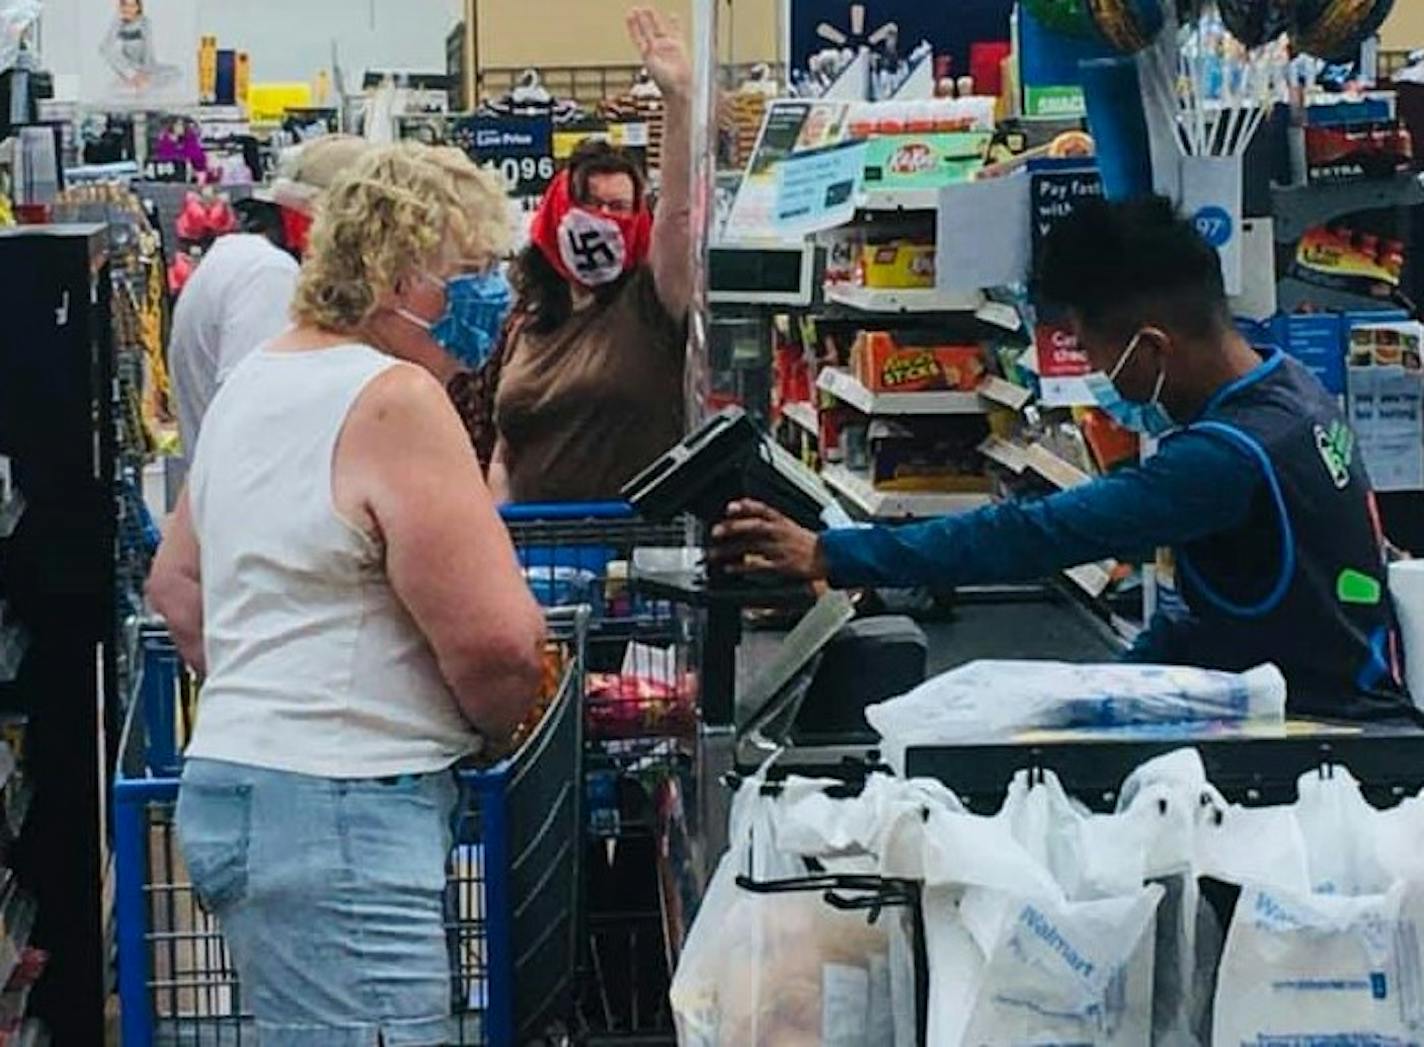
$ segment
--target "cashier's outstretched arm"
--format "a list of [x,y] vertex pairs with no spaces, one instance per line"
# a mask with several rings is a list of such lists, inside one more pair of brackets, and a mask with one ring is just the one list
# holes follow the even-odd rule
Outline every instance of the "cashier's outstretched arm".
[[880,586],[953,586],[1034,580],[1062,569],[1107,558],[1149,553],[1158,546],[1177,546],[1238,527],[1247,520],[1261,477],[1258,465],[1235,447],[1206,434],[1186,433],[1166,441],[1156,455],[1141,466],[1119,470],[1088,484],[1044,498],[1001,503],[972,513],[906,526],[835,530],[816,536],[761,505],[737,502],[714,532],[713,560],[737,569],[769,568],[791,577],[828,580],[837,587]]

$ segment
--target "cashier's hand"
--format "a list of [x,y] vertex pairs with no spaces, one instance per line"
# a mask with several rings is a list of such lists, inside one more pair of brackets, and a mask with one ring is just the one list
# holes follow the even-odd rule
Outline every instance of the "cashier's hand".
[[818,536],[765,505],[748,500],[730,503],[725,519],[713,528],[710,558],[713,564],[735,574],[756,571],[770,571],[795,579],[809,581],[824,580],[828,574]]

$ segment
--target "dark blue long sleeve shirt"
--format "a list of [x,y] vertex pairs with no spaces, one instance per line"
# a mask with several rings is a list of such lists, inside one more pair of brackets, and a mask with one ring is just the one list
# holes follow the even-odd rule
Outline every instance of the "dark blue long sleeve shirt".
[[901,527],[885,526],[827,531],[821,540],[831,582],[838,586],[926,586],[947,588],[1040,579],[1066,568],[1103,559],[1150,555],[1157,547],[1174,547],[1244,525],[1263,477],[1258,465],[1237,446],[1209,434],[1187,431],[1164,440],[1157,453],[1142,465],[1121,469],[1082,486],[1040,498],[1000,503],[974,512]]

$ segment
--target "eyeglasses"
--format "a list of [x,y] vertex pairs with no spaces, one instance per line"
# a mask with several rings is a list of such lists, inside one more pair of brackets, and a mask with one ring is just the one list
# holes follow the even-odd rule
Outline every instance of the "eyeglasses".
[[605,200],[595,198],[589,200],[586,205],[589,209],[614,214],[632,214],[635,210],[637,205],[634,201],[624,198]]

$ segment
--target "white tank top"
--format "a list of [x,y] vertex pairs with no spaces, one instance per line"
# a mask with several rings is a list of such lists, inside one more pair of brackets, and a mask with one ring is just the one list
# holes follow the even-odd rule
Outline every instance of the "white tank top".
[[478,748],[479,736],[460,714],[427,641],[388,583],[381,544],[339,514],[333,502],[332,465],[336,442],[354,401],[369,382],[397,362],[364,344],[315,351],[251,354],[228,377],[204,418],[189,480],[190,503],[200,548],[207,669],[189,755],[330,778],[382,777],[439,770]]

